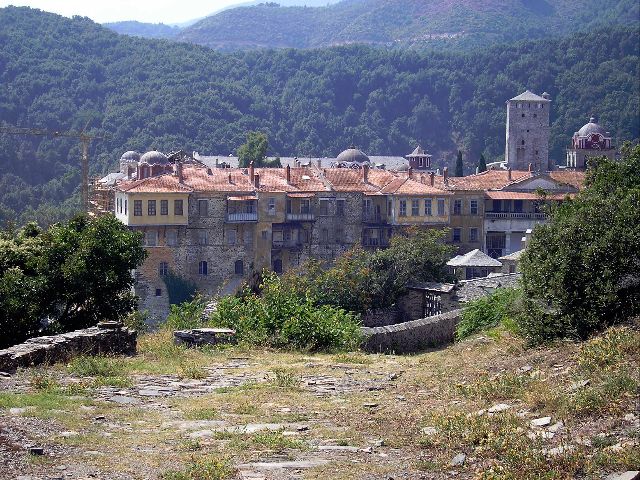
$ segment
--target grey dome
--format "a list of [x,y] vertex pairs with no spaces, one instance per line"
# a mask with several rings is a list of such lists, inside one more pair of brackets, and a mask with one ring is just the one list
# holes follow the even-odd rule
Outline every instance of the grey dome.
[[340,162],[352,162],[361,163],[370,162],[369,157],[360,150],[354,147],[350,147],[339,154],[335,161]]
[[144,162],[150,164],[150,165],[155,164],[164,164],[168,163],[168,157],[161,152],[155,150],[147,152],[140,157],[140,162]]
[[123,153],[120,159],[121,161],[138,162],[140,159],[141,155],[139,152],[135,151],[128,151],[124,153]]
[[579,136],[585,137],[595,133],[605,136],[606,132],[604,128],[599,125],[596,121],[597,118],[591,117],[588,123],[583,126],[578,132]]

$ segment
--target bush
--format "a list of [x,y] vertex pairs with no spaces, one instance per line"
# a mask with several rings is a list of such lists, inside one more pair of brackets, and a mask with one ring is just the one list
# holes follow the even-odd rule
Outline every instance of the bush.
[[203,318],[204,310],[206,306],[206,302],[203,297],[198,295],[191,300],[176,305],[172,304],[170,307],[170,312],[163,327],[172,330],[183,330],[201,327],[205,324],[205,319]]
[[339,308],[327,305],[316,305],[310,296],[303,295],[286,284],[274,273],[265,272],[260,296],[246,289],[241,296],[229,296],[221,299],[211,317],[211,325],[235,329],[240,341],[265,346],[280,348],[291,348],[305,350],[349,350],[357,348],[361,341],[358,316]]
[[529,245],[522,258],[523,284],[525,313],[519,319],[519,328],[530,342],[537,343],[550,339],[564,337],[584,339],[593,333],[637,315],[640,311],[640,146],[630,147],[623,148],[623,160],[619,162],[602,159],[597,161],[587,173],[587,187],[574,199],[565,201],[552,211],[549,223],[535,228]]
[[483,297],[471,302],[464,306],[461,320],[457,326],[456,331],[456,339],[461,340],[471,335],[480,331],[495,327],[504,323],[511,323],[517,314],[517,305],[522,293],[520,289],[501,288],[503,289],[498,289],[489,296]]

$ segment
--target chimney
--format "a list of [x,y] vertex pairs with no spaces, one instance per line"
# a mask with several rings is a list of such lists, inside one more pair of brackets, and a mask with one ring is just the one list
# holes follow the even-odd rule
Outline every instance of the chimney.
[[183,166],[181,162],[177,162],[176,165],[177,174],[179,183],[183,183],[184,182],[183,173]]
[[421,174],[420,177],[420,183],[425,184],[426,184],[425,177],[425,176]]
[[255,174],[254,177],[254,186],[257,188],[261,187],[260,186],[260,176],[259,174]]
[[287,184],[290,184],[291,180],[291,169],[289,165],[288,164],[285,168],[286,174],[286,180]]
[[412,179],[413,173],[413,167],[410,166],[408,169],[408,178],[411,179]]
[[217,169],[219,165],[219,161],[218,158],[216,158],[215,162],[215,166]]
[[252,160],[249,164],[248,173],[250,182],[253,182],[254,176],[254,164]]
[[510,182],[512,179],[512,171],[510,167],[508,169],[507,167],[508,179]]
[[318,168],[321,168],[322,166],[322,161],[319,157],[317,160],[317,164]]
[[232,174],[230,173],[229,172],[228,179],[229,184],[230,184],[234,183],[232,181]]
[[208,175],[212,175],[212,170],[211,168],[207,168],[207,173]]
[[435,176],[434,172],[431,172],[430,175],[430,185],[433,186],[434,186],[435,182]]
[[532,163],[529,163],[528,166],[528,171],[531,172],[533,171],[533,167]]
[[476,173],[476,175],[480,173],[479,171],[479,167],[476,167],[475,175]]
[[443,180],[446,185],[448,182],[448,167],[444,167],[443,170]]
[[365,164],[363,166],[363,181],[365,184],[368,183],[369,167],[369,165]]

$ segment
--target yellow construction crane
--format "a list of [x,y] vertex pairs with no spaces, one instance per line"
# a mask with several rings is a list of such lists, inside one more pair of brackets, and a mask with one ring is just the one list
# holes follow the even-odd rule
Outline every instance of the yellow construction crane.
[[88,171],[88,151],[91,140],[98,139],[105,139],[109,137],[105,135],[90,135],[85,132],[88,126],[89,122],[87,122],[81,132],[65,131],[55,131],[33,128],[11,127],[0,127],[0,133],[12,135],[29,135],[59,137],[70,137],[80,139],[82,147],[82,205],[85,212],[89,211],[88,188],[89,190]]

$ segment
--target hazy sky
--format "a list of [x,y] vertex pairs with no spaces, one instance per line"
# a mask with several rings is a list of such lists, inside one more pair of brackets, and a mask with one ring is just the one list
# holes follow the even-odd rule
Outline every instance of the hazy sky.
[[0,8],[8,5],[23,6],[28,6],[70,17],[74,15],[86,16],[100,23],[123,20],[133,20],[156,23],[160,22],[170,24],[179,23],[206,16],[226,6],[242,3],[242,0],[123,0],[0,0]]

